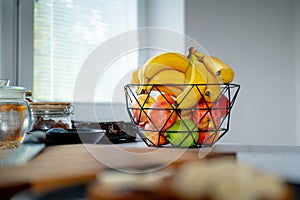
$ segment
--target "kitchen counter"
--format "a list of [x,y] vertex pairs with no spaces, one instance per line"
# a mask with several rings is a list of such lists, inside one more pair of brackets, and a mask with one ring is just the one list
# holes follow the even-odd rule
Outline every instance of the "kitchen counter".
[[254,166],[259,169],[271,172],[283,177],[286,180],[291,182],[300,183],[300,146],[273,145],[252,145],[230,144],[222,144],[214,146],[213,152],[236,152],[237,160],[239,162],[245,163]]
[[[247,164],[252,165],[262,170],[270,171],[276,174],[281,176],[287,180],[293,182],[300,183],[300,146],[276,145],[258,145],[236,144],[216,144],[213,148],[209,148],[208,151],[216,152],[221,153],[236,153],[236,158],[238,162],[246,163]],[[139,143],[120,144],[126,146],[145,147],[145,144],[141,142],[137,142]]]
[[[28,188],[38,191],[44,191],[74,184],[82,183],[94,180],[101,171],[107,169],[130,170],[142,170],[155,167],[160,168],[176,162],[183,162],[187,160],[191,160],[217,156],[234,156],[238,162],[242,162],[256,167],[261,170],[272,172],[282,177],[289,182],[300,184],[300,146],[258,145],[224,144],[217,144],[212,148],[194,149],[154,148],[149,148],[142,142],[134,142],[115,145],[81,145],[83,144],[51,146],[46,148],[36,157],[28,163],[22,166],[8,167],[4,167],[0,168],[0,192],[8,197],[15,193]],[[10,152],[10,150],[0,150],[0,159]]]

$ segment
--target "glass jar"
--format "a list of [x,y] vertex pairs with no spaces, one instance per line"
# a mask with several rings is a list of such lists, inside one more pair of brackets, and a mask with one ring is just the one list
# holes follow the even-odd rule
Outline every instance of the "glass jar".
[[41,130],[45,131],[52,128],[57,128],[70,129],[72,128],[72,124],[71,117],[73,109],[71,103],[67,102],[29,102],[30,106],[32,115],[32,122],[30,130],[34,131],[35,130]]
[[27,90],[26,88],[17,86],[0,86],[0,148],[12,148],[16,147],[23,141],[24,137],[30,126],[31,120],[31,114],[28,103],[25,99],[25,94]]

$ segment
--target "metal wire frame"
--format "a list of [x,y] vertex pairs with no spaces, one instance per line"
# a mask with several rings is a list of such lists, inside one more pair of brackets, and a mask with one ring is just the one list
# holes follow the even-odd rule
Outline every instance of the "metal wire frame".
[[[126,108],[132,123],[134,123],[138,131],[137,131],[141,139],[145,142],[147,146],[164,147],[182,147],[182,145],[187,138],[191,137],[194,143],[188,147],[192,148],[211,147],[223,137],[229,130],[231,111],[236,100],[240,89],[240,84],[229,84],[160,84],[129,84],[124,86],[124,90],[126,99]],[[161,128],[155,126],[151,119],[147,114],[150,107],[146,107],[146,101],[142,102],[137,101],[140,90],[138,89],[142,87],[147,87],[149,90],[141,92],[147,95],[146,99],[151,97],[154,95],[162,94],[166,101],[168,102],[164,94],[160,89],[161,86],[170,87],[190,87],[190,93],[196,87],[201,96],[204,96],[198,88],[206,86],[208,85],[220,85],[221,89],[219,96],[224,95],[229,99],[229,105],[225,108],[219,108],[213,107],[214,101],[209,107],[209,102],[204,102],[207,106],[207,108],[199,108],[195,107],[189,108],[179,108],[180,104],[175,103],[174,105],[168,104],[171,106],[162,110],[169,110],[170,114],[169,116]],[[164,128],[171,116],[176,114],[180,120],[182,118],[181,114],[183,110],[190,112],[194,112],[198,110],[206,112],[192,128],[188,127],[183,119],[182,122],[186,130],[180,131],[182,130],[176,131],[176,134],[185,134],[185,136],[179,144],[165,143],[167,139],[164,135],[165,130]],[[210,115],[213,122],[213,129],[200,129],[196,126],[208,115]],[[222,117],[219,123],[217,123],[217,119],[214,119],[212,112],[215,110],[222,110],[220,109],[227,110],[226,116]],[[145,129],[144,124],[140,122],[142,114],[146,116],[149,122],[153,124],[155,129]],[[145,132],[152,133],[157,133],[157,140],[153,141],[146,136]],[[194,136],[198,133],[200,138],[208,134],[210,136],[201,141]],[[134,110],[139,112],[139,116],[137,118],[133,114]],[[133,102],[138,102],[138,107],[132,107]],[[163,108],[150,108],[160,110]]]

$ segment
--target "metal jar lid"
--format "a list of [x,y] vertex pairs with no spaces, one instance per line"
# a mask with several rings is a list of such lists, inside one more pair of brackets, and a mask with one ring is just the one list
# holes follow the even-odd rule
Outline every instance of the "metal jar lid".
[[0,86],[0,98],[24,98],[25,96],[25,94],[27,90],[27,88],[18,86]]

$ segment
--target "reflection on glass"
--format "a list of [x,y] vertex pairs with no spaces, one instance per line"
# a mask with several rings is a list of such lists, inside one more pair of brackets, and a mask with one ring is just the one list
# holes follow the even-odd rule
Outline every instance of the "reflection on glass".
[[0,86],[9,86],[10,80],[8,79],[0,79]]

